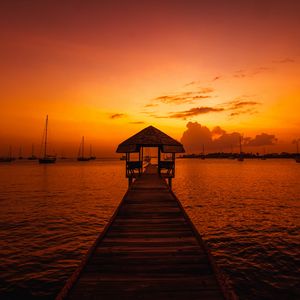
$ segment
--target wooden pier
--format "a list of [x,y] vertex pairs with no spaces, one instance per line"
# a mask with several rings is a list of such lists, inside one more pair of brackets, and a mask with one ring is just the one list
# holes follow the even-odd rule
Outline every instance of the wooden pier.
[[157,166],[149,165],[144,172],[132,183],[115,213],[103,232],[99,237],[78,269],[68,281],[56,300],[67,299],[237,299],[220,273],[200,236],[178,200],[157,170]]

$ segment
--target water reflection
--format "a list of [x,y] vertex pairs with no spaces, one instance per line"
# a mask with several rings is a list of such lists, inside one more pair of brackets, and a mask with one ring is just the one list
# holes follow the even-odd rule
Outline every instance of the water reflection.
[[291,161],[272,160],[264,161],[245,161],[242,165],[234,161],[206,160],[179,160],[177,164],[177,175],[174,181],[174,190],[184,204],[189,214],[209,245],[219,264],[232,279],[238,292],[242,299],[296,299],[300,292],[297,288],[298,277],[295,265],[299,243],[299,218],[299,194],[300,168]]

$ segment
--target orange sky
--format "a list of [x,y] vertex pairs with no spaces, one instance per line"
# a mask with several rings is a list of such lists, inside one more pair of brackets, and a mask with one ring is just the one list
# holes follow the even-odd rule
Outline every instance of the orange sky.
[[170,1],[62,1],[11,1],[0,4],[0,97],[1,101],[0,122],[0,155],[6,152],[10,143],[16,150],[22,145],[25,153],[29,153],[33,142],[39,149],[46,113],[50,120],[50,144],[54,152],[76,155],[82,135],[86,136],[86,143],[92,143],[97,155],[110,155],[121,141],[146,126],[154,125],[177,139],[181,138],[188,122],[197,122],[210,128],[220,126],[228,132],[236,131],[250,137],[263,133],[275,135],[279,142],[270,148],[277,151],[294,150],[293,139],[300,138],[300,82],[300,2],[291,0],[281,1],[272,0],[248,1]]

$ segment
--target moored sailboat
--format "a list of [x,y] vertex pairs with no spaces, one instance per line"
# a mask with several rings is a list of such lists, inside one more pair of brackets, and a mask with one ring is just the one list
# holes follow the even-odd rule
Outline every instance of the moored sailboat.
[[32,143],[32,149],[31,156],[28,157],[28,160],[36,160],[37,158],[35,154],[34,153],[34,146]]
[[82,136],[82,140],[80,146],[78,155],[77,160],[80,161],[88,161],[91,159],[88,157],[84,157],[84,136]]
[[48,164],[55,163],[56,161],[56,156],[50,155],[47,154],[47,148],[48,130],[48,114],[46,117],[45,132],[43,144],[44,142],[44,149],[43,157],[39,158],[39,163],[42,164]]
[[13,157],[12,156],[12,148],[13,147],[9,146],[8,156],[6,157],[0,157],[0,162],[11,162],[16,159]]
[[95,160],[96,158],[95,154],[94,156],[92,150],[92,145],[90,145],[90,158],[89,156],[90,160]]
[[237,159],[239,161],[244,161],[244,156],[242,150],[242,138],[240,135],[239,139],[240,149],[240,153]]
[[295,160],[297,163],[300,163],[299,147],[299,140],[294,141],[296,142],[296,152],[297,150]]

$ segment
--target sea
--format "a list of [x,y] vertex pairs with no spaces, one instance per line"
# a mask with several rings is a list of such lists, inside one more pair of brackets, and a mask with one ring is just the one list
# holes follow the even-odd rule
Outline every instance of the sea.
[[[206,243],[221,270],[227,275],[240,299],[300,299],[300,165],[290,159],[247,160],[243,162],[227,159],[176,159],[176,176],[173,182],[173,190],[178,197]],[[54,299],[68,278],[74,271],[108,221],[127,190],[128,183],[125,177],[125,162],[118,159],[98,159],[94,161],[82,162],[65,159],[51,165],[39,165],[37,161],[18,160],[11,163],[0,163],[0,299]]]

